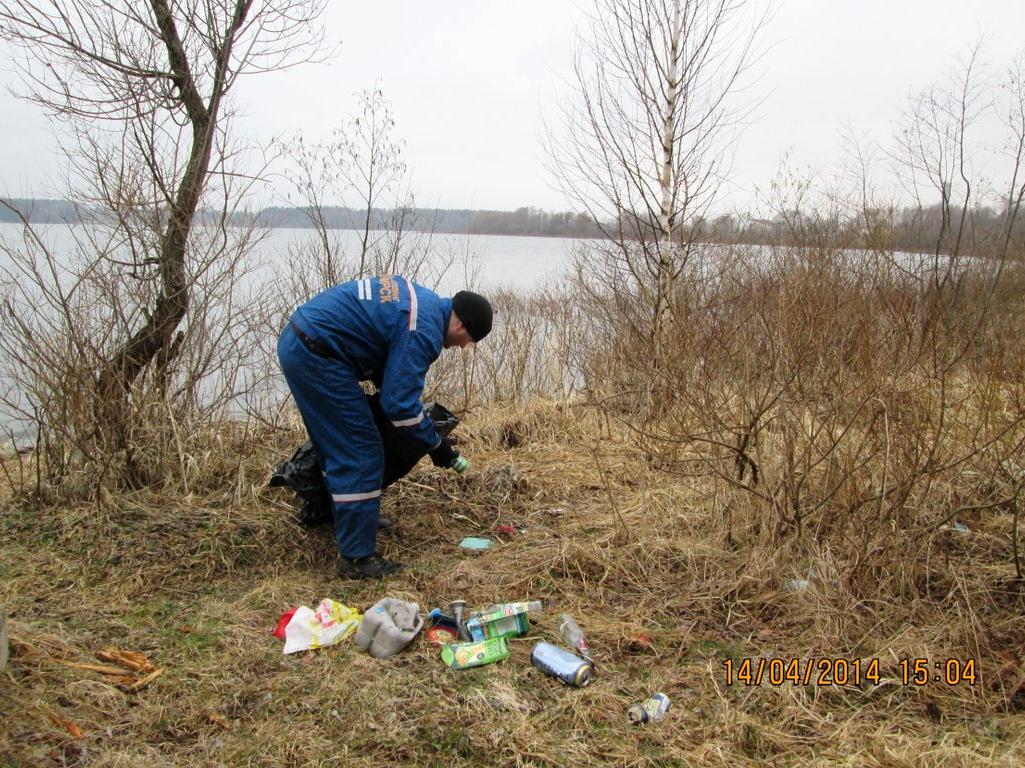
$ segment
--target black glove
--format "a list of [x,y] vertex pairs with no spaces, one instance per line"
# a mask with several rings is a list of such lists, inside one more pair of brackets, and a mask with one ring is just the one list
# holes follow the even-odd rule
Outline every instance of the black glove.
[[430,451],[430,456],[434,466],[447,468],[451,467],[454,460],[459,456],[459,452],[455,450],[447,437],[443,437],[441,441],[437,447]]

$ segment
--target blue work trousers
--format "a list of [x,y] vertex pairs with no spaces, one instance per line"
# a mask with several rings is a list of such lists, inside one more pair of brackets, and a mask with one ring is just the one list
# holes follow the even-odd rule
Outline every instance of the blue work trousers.
[[333,504],[335,532],[339,553],[347,557],[363,557],[375,552],[384,464],[384,453],[381,438],[356,372],[344,361],[315,354],[306,347],[289,324],[280,335],[277,348],[280,365],[317,454]]

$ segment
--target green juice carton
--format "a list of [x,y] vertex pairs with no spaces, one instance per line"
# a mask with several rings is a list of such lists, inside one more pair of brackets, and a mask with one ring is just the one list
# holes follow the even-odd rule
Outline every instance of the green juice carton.
[[455,669],[465,669],[488,664],[507,659],[509,655],[506,637],[496,637],[496,638],[480,641],[449,644],[442,647],[442,657],[446,664]]

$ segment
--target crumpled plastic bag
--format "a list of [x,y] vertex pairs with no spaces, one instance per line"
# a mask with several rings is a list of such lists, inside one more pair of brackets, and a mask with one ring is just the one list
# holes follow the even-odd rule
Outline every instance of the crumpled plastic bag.
[[387,597],[380,600],[364,615],[356,635],[356,644],[376,658],[386,658],[397,653],[407,646],[423,627],[423,619],[419,614],[418,604]]
[[301,651],[322,648],[337,644],[355,632],[363,616],[355,609],[326,597],[314,611],[304,605],[297,608],[285,628],[285,642],[283,653],[289,654]]

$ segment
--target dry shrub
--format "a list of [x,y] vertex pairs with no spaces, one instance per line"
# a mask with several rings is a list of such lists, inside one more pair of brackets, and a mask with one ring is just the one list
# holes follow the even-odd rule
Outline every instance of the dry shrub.
[[555,285],[523,294],[501,289],[488,295],[495,311],[493,330],[487,338],[471,349],[442,356],[432,369],[428,387],[439,399],[462,412],[497,403],[523,402],[535,397],[550,398],[571,397],[580,386],[581,372],[577,334],[584,320],[579,303],[571,292]]
[[[186,483],[197,462],[192,447],[226,417],[236,415],[246,404],[266,410],[269,370],[255,364],[264,306],[248,278],[253,265],[250,251],[264,233],[245,228],[195,227],[188,251],[187,268],[191,300],[188,313],[170,348],[145,367],[119,402],[112,403],[102,383],[117,349],[137,330],[160,287],[155,281],[150,258],[161,222],[159,218],[137,225],[143,233],[92,221],[58,232],[72,242],[50,242],[45,234],[26,226],[23,244],[2,243],[3,311],[0,315],[0,358],[7,389],[2,396],[3,413],[14,443],[33,445],[41,474],[13,490],[43,496],[57,492],[63,499],[90,498],[102,488],[159,484],[174,476]],[[137,264],[137,270],[125,270],[126,261]]]
[[[1022,577],[1016,529],[1025,424],[1021,347],[1012,342],[1025,330],[1021,268],[974,260],[944,260],[939,271],[898,254],[874,254],[819,248],[716,252],[681,278],[674,326],[656,354],[623,323],[589,339],[587,379],[592,400],[629,427],[649,462],[672,477],[710,480],[725,519],[724,540],[753,559],[771,554],[777,567],[825,579],[827,570],[847,601],[869,605],[881,600],[951,602],[986,611],[1021,599]],[[976,615],[975,635],[1003,634]]]

